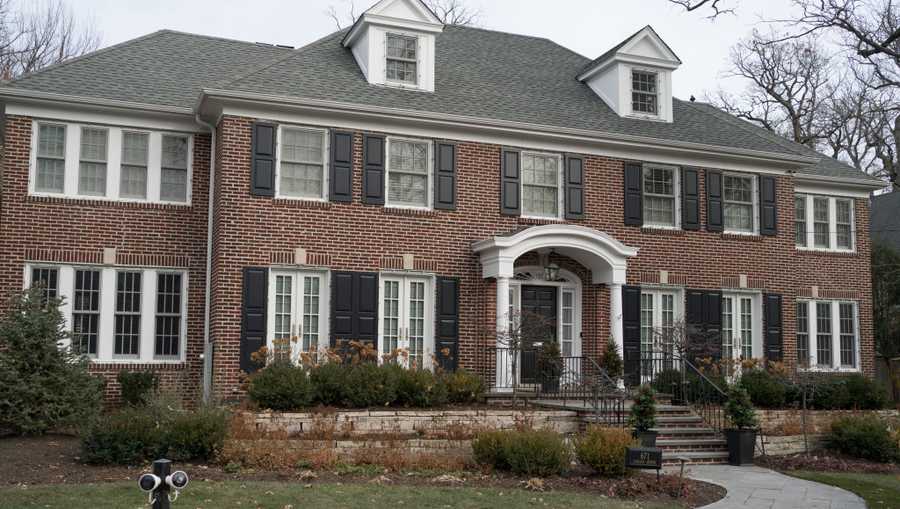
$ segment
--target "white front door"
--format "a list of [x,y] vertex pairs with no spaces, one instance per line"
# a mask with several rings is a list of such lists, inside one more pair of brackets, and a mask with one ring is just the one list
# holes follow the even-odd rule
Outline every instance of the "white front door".
[[417,276],[381,275],[381,286],[379,351],[383,359],[396,356],[397,361],[406,367],[432,369],[434,348],[432,315],[433,311],[433,292],[430,278]]
[[316,362],[318,358],[317,353],[328,346],[327,332],[328,302],[326,272],[273,269],[270,273],[268,302],[273,303],[269,308],[269,331],[268,335],[270,351],[276,354],[290,354],[291,360],[300,361],[303,355],[310,355],[309,361]]

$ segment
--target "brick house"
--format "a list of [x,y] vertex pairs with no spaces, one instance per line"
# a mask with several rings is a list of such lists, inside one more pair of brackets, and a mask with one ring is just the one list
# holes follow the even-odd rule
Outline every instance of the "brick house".
[[162,30],[3,84],[0,91],[5,110],[5,154],[0,205],[0,288],[13,291],[41,281],[49,292],[62,298],[74,345],[93,358],[93,369],[112,377],[120,369],[152,369],[187,396],[204,393],[226,398],[240,395],[241,372],[253,369],[250,354],[278,338],[294,338],[293,355],[361,339],[384,353],[403,347],[417,366],[463,367],[486,373],[498,390],[511,378],[496,337],[509,326],[510,311],[541,314],[555,325],[551,335],[566,357],[596,359],[611,340],[624,352],[628,374],[634,378],[641,356],[657,348],[654,332],[682,322],[715,333],[714,356],[782,360],[792,369],[874,372],[867,195],[882,184],[859,171],[704,105],[671,97],[679,59],[652,28],[646,27],[593,61],[542,38],[443,24],[418,0],[380,0],[351,27],[297,49]]

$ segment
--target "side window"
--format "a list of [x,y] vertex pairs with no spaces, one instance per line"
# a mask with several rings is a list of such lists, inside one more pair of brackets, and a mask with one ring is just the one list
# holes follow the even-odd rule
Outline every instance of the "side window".
[[187,202],[188,168],[188,137],[182,136],[163,135],[162,140],[161,174],[160,183],[160,200],[172,202]]
[[807,213],[806,202],[807,200],[805,195],[797,195],[795,198],[795,242],[796,246],[801,247],[807,246],[807,236],[806,217]]
[[676,211],[677,196],[678,190],[677,173],[676,168],[645,165],[642,172],[643,180],[643,224],[649,226],[666,227],[677,228],[679,219]]
[[42,192],[63,193],[65,177],[66,128],[64,125],[48,124],[41,123],[38,128],[38,135],[35,178],[35,191]]
[[114,356],[136,357],[140,355],[142,273],[135,271],[118,271],[116,275],[116,303],[114,348],[113,352]]
[[78,187],[80,195],[101,196],[106,196],[107,166],[107,147],[108,129],[82,127],[81,132],[79,170],[79,183]]
[[431,144],[426,141],[411,140],[388,138],[387,174],[387,205],[425,208],[429,207],[431,160],[430,154]]
[[158,358],[171,358],[180,356],[182,312],[182,274],[168,273],[160,273],[157,277],[157,296],[154,355]]
[[100,270],[75,270],[74,294],[72,304],[72,346],[76,352],[87,355],[94,356],[98,355],[98,347],[100,308]]
[[280,140],[279,183],[279,196],[318,199],[324,198],[325,186],[325,163],[326,131],[296,128],[282,127]]
[[149,135],[147,133],[131,132],[122,133],[122,164],[120,174],[120,196],[124,198],[143,199],[147,198],[148,158]]
[[756,231],[756,220],[755,193],[756,177],[747,175],[736,175],[724,174],[723,179],[723,205],[724,229],[728,232],[751,233]]
[[59,290],[59,270],[56,268],[37,267],[32,269],[31,282],[31,287],[40,286],[42,289],[42,300],[45,305],[51,299],[57,299]]

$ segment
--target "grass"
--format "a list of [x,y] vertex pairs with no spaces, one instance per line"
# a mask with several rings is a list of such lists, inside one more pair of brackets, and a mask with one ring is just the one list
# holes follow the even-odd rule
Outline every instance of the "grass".
[[889,509],[900,509],[900,474],[878,474],[856,473],[800,471],[790,471],[789,475],[842,488],[857,494],[864,499],[870,508]]
[[[436,487],[364,484],[315,484],[267,482],[208,482],[198,481],[188,485],[173,507],[202,508],[236,507],[245,508],[269,508],[282,509],[287,507],[311,509],[390,507],[441,508],[485,508],[536,507],[547,508],[602,507],[612,509],[638,508],[661,509],[678,507],[674,505],[640,503],[609,499],[584,493],[562,492],[545,492],[539,493],[521,490],[457,487]],[[136,483],[117,483],[73,485],[56,485],[4,488],[0,489],[0,508],[62,508],[67,509],[110,508],[146,508],[147,496],[139,491]]]

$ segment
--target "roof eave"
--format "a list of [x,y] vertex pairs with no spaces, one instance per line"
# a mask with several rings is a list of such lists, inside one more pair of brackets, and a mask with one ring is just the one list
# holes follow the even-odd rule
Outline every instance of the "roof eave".
[[811,174],[794,174],[795,183],[807,184],[826,185],[838,185],[843,188],[852,187],[862,190],[874,191],[875,190],[884,189],[888,184],[874,178],[855,178],[839,177]]
[[82,106],[94,106],[117,109],[134,110],[157,113],[189,115],[195,114],[193,108],[154,104],[93,97],[54,93],[8,87],[0,87],[0,101],[15,101],[49,103],[56,104],[64,103]]

